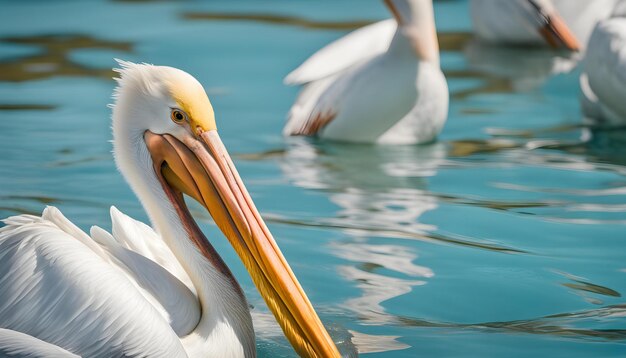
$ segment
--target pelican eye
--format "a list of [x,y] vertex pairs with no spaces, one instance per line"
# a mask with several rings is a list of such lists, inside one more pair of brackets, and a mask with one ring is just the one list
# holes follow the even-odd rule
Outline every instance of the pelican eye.
[[171,114],[171,120],[176,123],[178,124],[182,124],[183,122],[187,120],[187,115],[182,111],[178,109],[172,109]]

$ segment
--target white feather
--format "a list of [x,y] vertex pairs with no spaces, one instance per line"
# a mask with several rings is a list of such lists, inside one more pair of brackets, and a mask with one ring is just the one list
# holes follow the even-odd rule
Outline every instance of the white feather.
[[80,357],[56,346],[40,340],[31,336],[18,332],[0,328],[0,357],[29,358],[46,358],[50,357],[61,358],[77,358]]
[[583,110],[587,116],[600,120],[604,120],[614,124],[622,124],[626,123],[626,82],[626,17],[614,17],[598,24],[590,38],[586,55],[584,61],[584,72],[581,78],[582,100]]
[[[197,297],[190,289],[162,266],[137,252],[123,247],[117,243],[111,234],[98,227],[92,227],[91,234],[94,240],[105,243],[109,252],[115,259],[118,268],[128,277],[145,299],[153,305],[167,321],[179,337],[189,334],[197,324],[201,315]],[[156,235],[153,231],[152,236],[146,239],[155,239]]]
[[396,31],[397,25],[395,19],[387,19],[358,29],[332,42],[319,50],[310,57],[298,67],[286,76],[284,83],[290,85],[304,84],[312,81],[319,80],[333,74],[335,74],[361,62],[383,53],[387,50]]
[[[26,217],[14,218],[4,221],[8,225],[0,229],[0,319],[0,326],[23,333],[83,356],[137,356],[141,354],[159,356],[182,357],[186,355],[180,341],[164,317],[147,301],[127,275],[93,251],[94,241],[88,246],[79,237],[73,229],[68,231],[46,218]],[[44,214],[53,212],[57,222],[66,220],[57,209],[47,209]],[[22,222],[18,226],[11,222]]]
[[195,293],[195,289],[188,275],[182,267],[172,252],[159,237],[157,233],[149,226],[126,215],[113,206],[110,211],[112,222],[112,232],[113,236],[122,246],[143,256],[157,263],[166,269],[179,280]]

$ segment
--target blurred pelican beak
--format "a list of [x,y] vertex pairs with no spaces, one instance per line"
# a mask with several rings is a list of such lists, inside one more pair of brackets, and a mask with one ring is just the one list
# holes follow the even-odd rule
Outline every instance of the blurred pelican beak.
[[564,48],[573,51],[580,51],[580,44],[575,36],[560,16],[556,15],[551,15],[545,19],[545,23],[539,30],[540,33],[549,45],[554,48]]
[[167,195],[177,211],[193,242],[205,256],[219,268],[228,270],[215,253],[212,247],[200,232],[188,211],[181,193],[191,196],[206,208],[219,228],[229,240],[250,274],[255,284],[295,350],[303,357],[340,357],[338,351],[256,208],[234,166],[216,130],[204,131],[199,129],[196,136],[188,135],[180,140],[168,134],[155,134],[149,131],[145,132],[144,139],[153,160],[155,171]]
[[548,10],[541,4],[534,0],[528,0],[527,4],[529,4],[531,9],[532,15],[538,22],[538,30],[540,34],[552,48],[564,48],[572,51],[576,51],[580,50],[580,44],[576,37],[558,13],[554,10]]

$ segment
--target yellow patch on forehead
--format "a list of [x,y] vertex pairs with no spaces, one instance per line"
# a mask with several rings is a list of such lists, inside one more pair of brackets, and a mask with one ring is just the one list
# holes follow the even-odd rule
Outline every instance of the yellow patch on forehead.
[[199,127],[206,131],[217,129],[216,126],[213,108],[203,87],[192,77],[184,72],[184,76],[177,76],[169,82],[169,90],[172,97],[177,103],[181,109],[187,113],[190,121],[190,125],[192,129]]

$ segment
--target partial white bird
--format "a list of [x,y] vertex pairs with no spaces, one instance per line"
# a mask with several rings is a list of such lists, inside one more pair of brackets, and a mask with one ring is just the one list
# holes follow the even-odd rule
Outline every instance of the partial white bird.
[[[488,42],[510,44],[549,46],[556,48],[563,48],[576,51],[580,49],[580,40],[571,29],[571,24],[563,19],[557,4],[564,8],[575,6],[577,11],[567,9],[567,13],[573,20],[575,16],[581,16],[580,11],[587,11],[583,5],[589,7],[591,3],[600,3],[613,0],[600,0],[596,1],[580,0],[555,1],[551,0],[470,0],[470,9],[474,30],[479,38]],[[585,23],[580,18],[578,22]]]
[[[612,7],[616,0],[470,0],[470,7],[476,37],[464,49],[465,56],[472,68],[507,81],[513,91],[525,91],[532,90],[543,84],[550,77],[558,74],[571,72],[577,66],[587,40],[596,22],[609,16]],[[565,49],[565,51],[549,51],[550,47],[557,49]]]
[[428,142],[433,140],[441,130],[447,117],[448,105],[448,90],[446,81],[439,65],[439,54],[432,0],[384,0],[394,18],[376,23],[357,30],[321,49],[286,77],[286,84],[303,84],[304,87],[289,112],[283,134],[313,136],[331,140],[370,143],[408,144]]
[[464,54],[470,68],[486,75],[487,81],[495,79],[505,86],[505,90],[511,90],[517,92],[531,91],[539,87],[549,78],[559,74],[571,72],[577,66],[580,59],[579,53],[566,51],[555,51],[539,47],[503,46],[474,39],[463,48]]
[[575,36],[584,51],[593,30],[598,22],[607,18],[611,15],[612,10],[619,0],[551,0],[558,12]]
[[256,356],[254,331],[247,302],[235,278],[193,220],[184,201],[183,192],[204,206],[235,249],[295,350],[305,357],[340,357],[337,350],[253,203],[217,133],[212,107],[200,83],[187,73],[174,68],[121,62],[112,118],[115,158],[118,167],[146,209],[154,228],[131,219],[112,207],[112,234],[95,226],[91,230],[91,237],[67,220],[56,208],[48,207],[41,217],[22,215],[8,218],[0,232],[0,356],[41,357],[122,357],[252,357]]
[[610,18],[599,23],[594,30],[588,45],[588,49],[583,62],[583,72],[580,79],[582,96],[581,101],[583,111],[585,115],[595,120],[605,121],[609,124],[618,125],[626,124],[626,1],[622,0],[616,5]]

